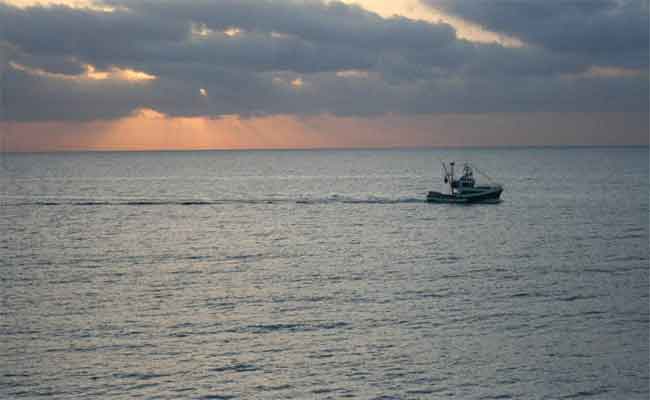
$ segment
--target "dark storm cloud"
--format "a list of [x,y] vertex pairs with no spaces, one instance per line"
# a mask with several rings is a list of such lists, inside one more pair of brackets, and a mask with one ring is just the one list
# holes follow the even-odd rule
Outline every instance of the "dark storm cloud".
[[28,65],[34,68],[50,72],[55,74],[70,75],[77,75],[83,73],[85,70],[84,66],[76,59],[68,57],[35,55],[27,53],[17,53],[12,61],[21,65]]
[[55,56],[68,55],[79,55],[90,58],[99,63],[103,60],[132,53],[136,45],[143,42],[154,43],[162,41],[179,41],[184,39],[189,28],[189,21],[172,19],[164,20],[148,14],[136,14],[128,12],[109,13],[70,8],[65,6],[31,7],[24,10],[7,5],[0,4],[0,33],[6,41],[20,47],[22,51],[30,54]]
[[90,120],[99,118],[106,119],[116,118],[129,114],[139,106],[148,102],[150,93],[126,84],[103,81],[81,83],[71,80],[50,79],[40,76],[28,74],[22,71],[10,70],[8,79],[4,79],[5,103],[5,115],[12,120],[25,121],[68,120]]
[[207,38],[183,42],[147,43],[138,46],[132,57],[137,60],[120,57],[113,60],[118,63],[135,61],[143,68],[149,69],[155,73],[165,68],[166,63],[204,64],[215,68],[226,67],[259,72],[277,70],[289,70],[302,73],[310,73],[324,71],[334,71],[345,68],[371,68],[377,57],[370,52],[358,49],[348,45],[321,44],[308,42],[296,37],[278,37],[267,34],[247,33],[232,37],[222,34],[214,34]]
[[108,4],[125,7],[137,12],[160,16],[165,19],[182,19],[203,23],[209,28],[221,31],[234,26],[252,32],[275,32],[293,35],[308,41],[319,43],[350,45],[359,48],[370,48],[377,49],[396,48],[401,49],[406,47],[428,49],[449,43],[455,39],[455,30],[445,23],[433,24],[400,18],[384,19],[377,15],[366,11],[358,7],[336,2],[328,4],[318,1],[218,0],[195,0],[188,2],[173,0],[107,0]]
[[[554,46],[552,41],[524,39],[537,45],[523,48],[509,48],[496,44],[478,44],[457,38],[452,27],[443,23],[433,24],[400,18],[386,19],[357,7],[317,1],[202,0],[192,1],[145,1],[112,0],[105,2],[117,8],[112,13],[61,6],[20,8],[0,4],[0,46],[13,63],[46,73],[35,74],[19,68],[8,68],[6,81],[7,117],[17,120],[82,120],[119,118],[139,108],[152,108],[173,116],[196,116],[334,113],[338,115],[369,115],[389,112],[404,113],[516,111],[645,111],[648,106],[648,76],[588,76],[585,72],[595,65],[638,65],[631,58],[623,62],[603,44],[595,44],[573,32],[567,36],[575,50]],[[157,76],[155,80],[143,82],[80,79],[88,64],[107,71],[112,68],[133,69]],[[486,2],[459,3],[457,7],[435,2],[467,18],[468,9],[478,13]],[[622,54],[648,53],[647,42],[618,46]],[[560,13],[551,7],[539,6],[552,21]],[[526,12],[517,6],[504,17],[506,21]],[[223,32],[234,27],[243,31],[232,37]],[[513,22],[505,33],[512,34],[520,22]],[[598,6],[586,7],[590,13],[600,15]]]
[[426,4],[480,25],[492,31],[514,36],[528,43],[543,47],[554,52],[579,54],[594,63],[606,65],[639,68],[648,67],[649,28],[650,24],[647,0],[565,0],[559,1],[537,0],[497,0],[493,1],[457,0],[421,0]]

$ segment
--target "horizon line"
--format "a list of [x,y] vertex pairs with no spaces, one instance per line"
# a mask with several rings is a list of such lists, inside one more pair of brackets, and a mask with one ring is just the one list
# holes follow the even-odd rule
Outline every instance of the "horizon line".
[[379,146],[375,147],[369,146],[325,147],[283,147],[261,148],[254,147],[248,148],[207,148],[185,149],[181,148],[177,149],[124,149],[116,148],[62,149],[32,150],[2,150],[0,153],[5,154],[40,154],[63,153],[154,153],[191,152],[254,152],[277,151],[330,151],[387,150],[448,150],[471,149],[513,149],[576,148],[650,148],[650,143],[642,144],[551,144],[547,145],[537,144],[469,145],[414,146]]

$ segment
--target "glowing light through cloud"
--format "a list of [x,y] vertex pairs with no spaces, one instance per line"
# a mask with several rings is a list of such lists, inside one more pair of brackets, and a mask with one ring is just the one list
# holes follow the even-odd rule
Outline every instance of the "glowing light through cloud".
[[577,73],[562,74],[562,78],[566,80],[601,78],[605,79],[624,78],[634,78],[643,77],[650,78],[650,72],[647,70],[630,68],[614,67],[592,66],[587,69],[587,70]]
[[193,23],[191,28],[191,32],[194,37],[203,38],[207,37],[214,33],[215,32],[211,29],[210,29],[204,24]]
[[73,8],[82,9],[89,9],[94,11],[107,12],[115,12],[118,8],[104,4],[100,1],[96,0],[5,0],[5,3],[22,8],[36,6],[51,6],[62,5]]
[[132,69],[124,69],[113,67],[107,71],[97,71],[92,65],[86,65],[86,71],[85,75],[90,79],[99,80],[113,79],[134,82],[140,82],[154,80],[156,79],[156,77],[141,71],[137,71]]
[[229,37],[233,37],[241,35],[243,31],[240,29],[235,27],[231,27],[223,31],[224,34]]
[[341,70],[336,72],[336,76],[343,78],[357,78],[366,79],[370,77],[370,72],[366,70],[363,70],[351,69],[349,70]]
[[457,37],[475,42],[488,43],[496,42],[508,47],[519,47],[525,44],[516,38],[506,36],[489,31],[476,24],[448,15],[422,4],[419,0],[332,0],[329,2],[336,1],[341,1],[347,4],[358,5],[368,10],[376,13],[385,18],[397,16],[434,23],[441,22],[447,23],[456,29]]
[[86,80],[94,81],[111,80],[115,80],[126,81],[136,83],[140,83],[155,80],[156,76],[151,75],[144,72],[126,68],[113,67],[108,70],[97,70],[94,66],[87,64],[84,65],[84,73],[77,75],[71,75],[49,72],[38,68],[34,68],[11,61],[8,63],[13,69],[25,72],[34,75],[57,79]]
[[159,119],[166,118],[168,117],[164,114],[152,109],[146,108],[136,109],[132,114],[132,117],[140,117],[148,119]]
[[585,74],[590,77],[608,77],[612,78],[619,77],[627,77],[648,76],[649,72],[648,70],[613,67],[608,67],[592,66]]
[[295,89],[299,89],[305,87],[307,83],[302,76],[297,76],[294,74],[283,72],[281,72],[276,74],[272,79],[273,84],[281,86],[289,87]]

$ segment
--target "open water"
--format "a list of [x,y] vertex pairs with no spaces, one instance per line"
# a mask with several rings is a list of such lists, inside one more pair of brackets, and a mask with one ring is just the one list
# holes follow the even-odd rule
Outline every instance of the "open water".
[[[0,398],[167,399],[647,399],[649,394],[649,156],[647,147],[418,150],[271,151],[3,154],[0,201]],[[500,205],[436,205],[423,202],[427,190],[441,189],[440,160],[470,160],[506,187]]]

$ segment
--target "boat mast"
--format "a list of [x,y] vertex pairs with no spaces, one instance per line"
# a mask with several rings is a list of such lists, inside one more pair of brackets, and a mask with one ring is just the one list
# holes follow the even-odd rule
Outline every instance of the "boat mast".
[[453,187],[454,179],[454,168],[455,162],[451,161],[453,162],[450,162],[450,176],[449,181],[450,189],[452,196],[454,193],[454,185]]

